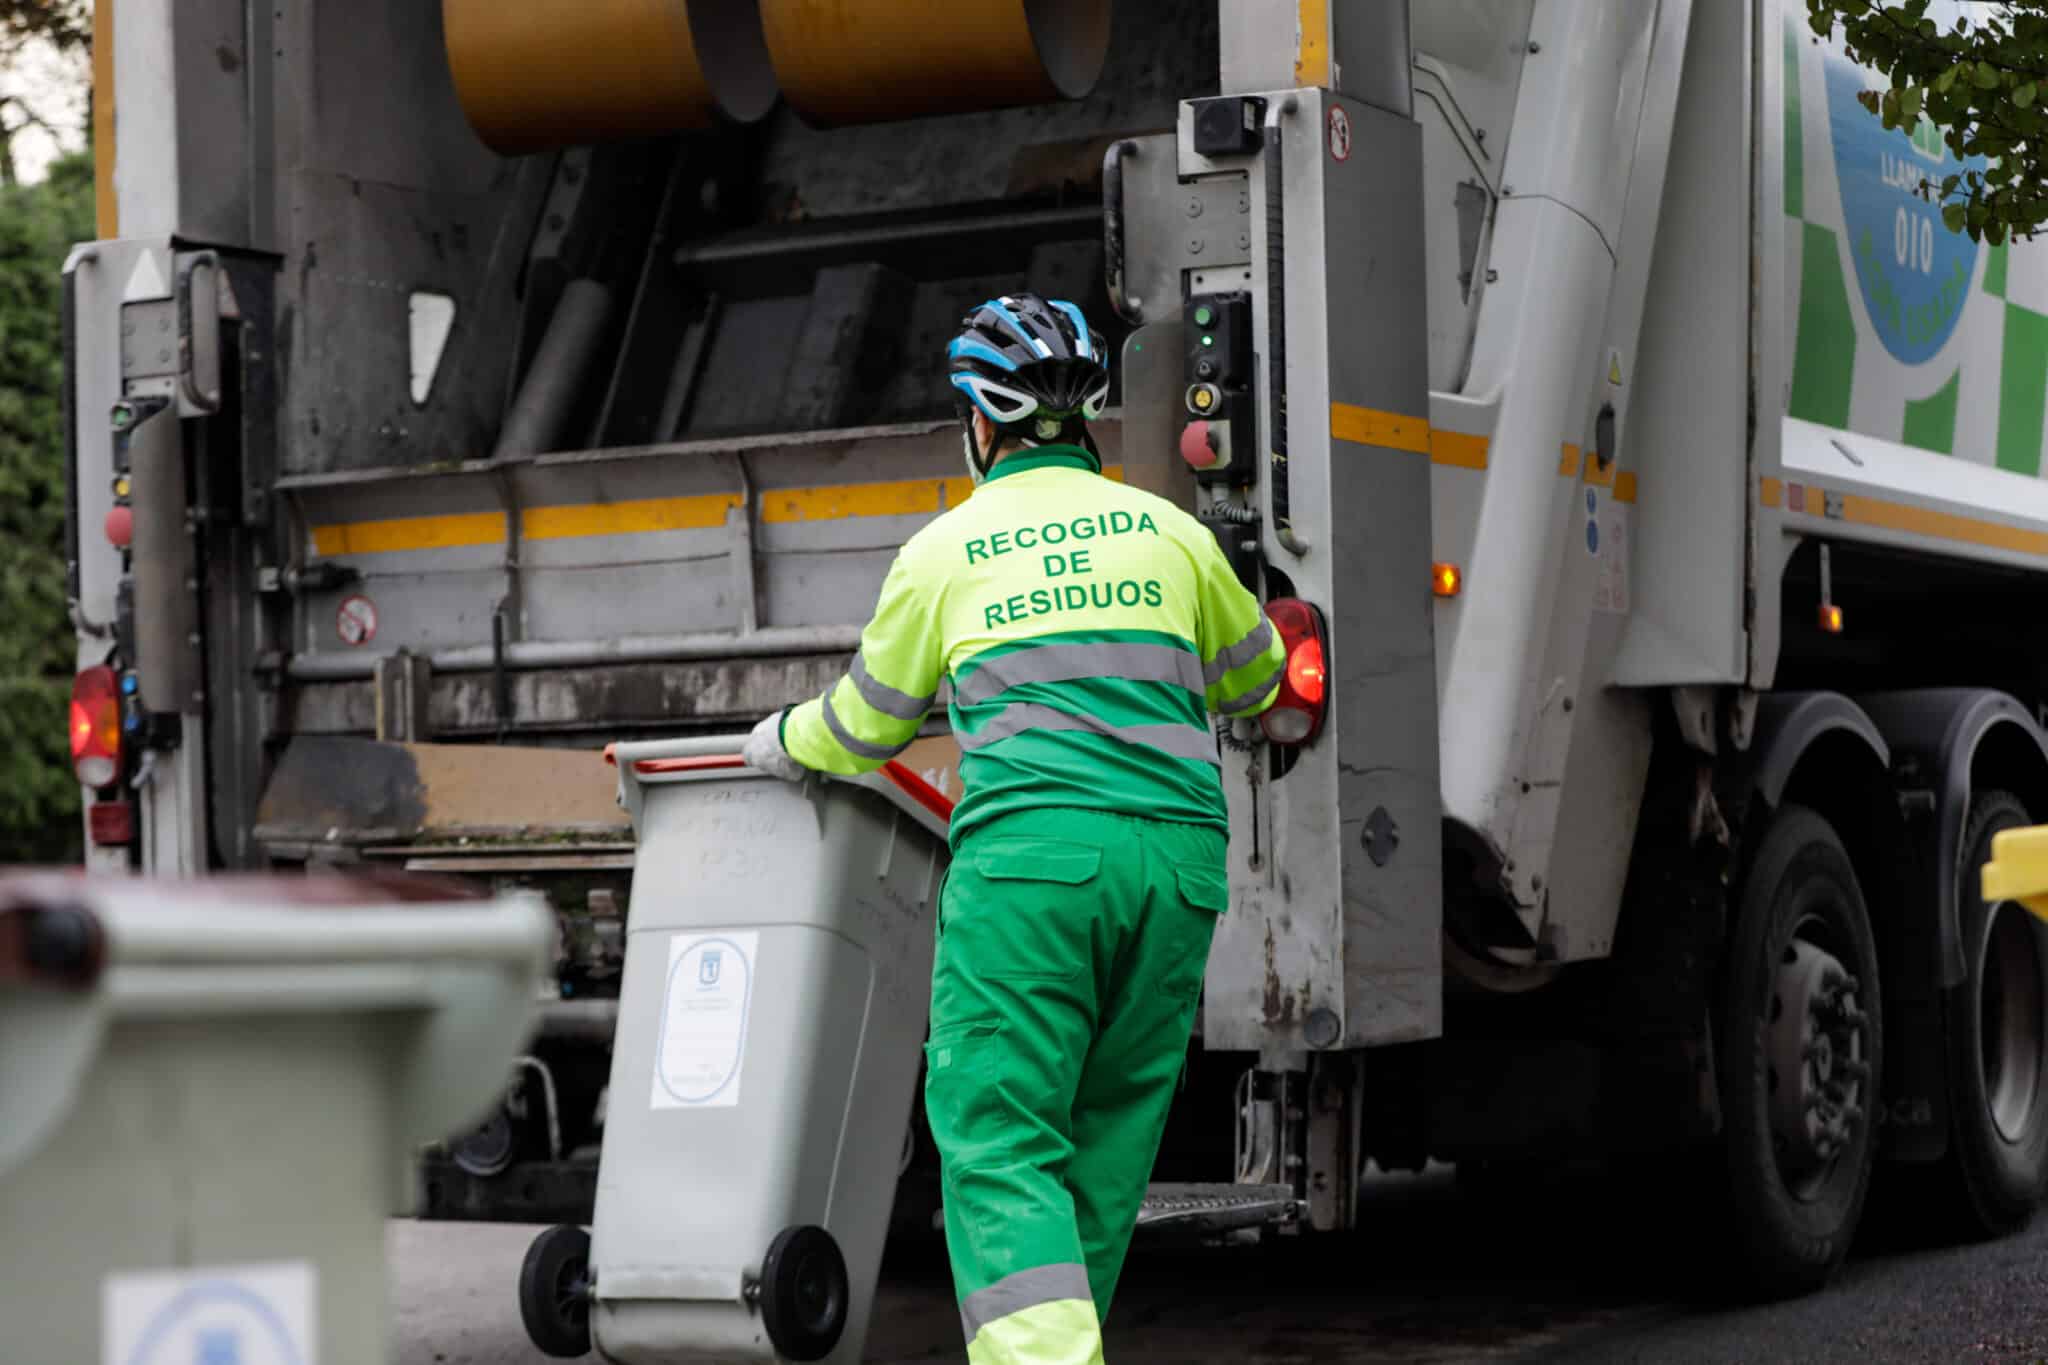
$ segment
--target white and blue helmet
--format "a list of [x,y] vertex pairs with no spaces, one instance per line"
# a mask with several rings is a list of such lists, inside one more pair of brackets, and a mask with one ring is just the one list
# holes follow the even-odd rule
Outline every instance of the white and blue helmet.
[[[1022,293],[986,301],[963,319],[963,331],[948,345],[949,379],[960,399],[963,422],[971,409],[980,411],[996,428],[995,445],[1006,439],[1021,439],[1029,444],[1072,443],[1094,450],[1085,424],[1099,416],[1108,402],[1110,378],[1104,339],[1090,328],[1082,311],[1074,303]],[[970,471],[978,478],[986,473],[991,450],[977,450],[969,425],[966,442]]]

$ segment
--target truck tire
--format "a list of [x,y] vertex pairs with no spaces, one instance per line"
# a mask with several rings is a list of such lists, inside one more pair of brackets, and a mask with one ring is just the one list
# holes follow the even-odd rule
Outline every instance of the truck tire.
[[1865,1205],[1875,1148],[1869,1114],[1876,1111],[1875,1082],[1882,1074],[1882,1033],[1876,949],[1867,909],[1848,855],[1828,821],[1809,808],[1789,804],[1776,813],[1749,863],[1723,968],[1719,1084],[1724,1117],[1722,1156],[1728,1196],[1722,1206],[1737,1273],[1755,1294],[1781,1298],[1818,1289],[1846,1256]]
[[1959,932],[1966,968],[1965,980],[1947,996],[1945,1009],[1952,1118],[1950,1151],[1944,1163],[1950,1188],[1960,1197],[1945,1202],[1962,1221],[1958,1230],[1968,1236],[1997,1237],[2016,1231],[2028,1221],[2048,1188],[2048,927],[2011,901],[1988,904],[1982,899],[1977,871],[1989,858],[1994,834],[2031,823],[2024,805],[2011,793],[1989,790],[1974,797],[1963,839],[1958,901]]

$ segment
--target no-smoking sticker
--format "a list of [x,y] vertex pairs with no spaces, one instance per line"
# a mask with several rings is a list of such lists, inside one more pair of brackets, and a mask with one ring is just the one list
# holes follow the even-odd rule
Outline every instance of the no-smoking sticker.
[[1330,153],[1333,159],[1339,162],[1347,161],[1352,149],[1352,130],[1348,114],[1342,106],[1333,105],[1328,112],[1328,141]]
[[352,595],[343,599],[337,608],[336,621],[336,632],[341,641],[348,646],[361,646],[374,638],[378,623],[377,610],[372,600],[360,595]]

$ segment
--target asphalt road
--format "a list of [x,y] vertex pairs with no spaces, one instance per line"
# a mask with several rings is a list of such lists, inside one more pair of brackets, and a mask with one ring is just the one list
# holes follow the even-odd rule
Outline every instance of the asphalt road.
[[[1574,1176],[1510,1205],[1467,1196],[1446,1173],[1375,1181],[1364,1202],[1370,1230],[1348,1239],[1288,1239],[1260,1248],[1142,1248],[1133,1255],[1107,1336],[1107,1358],[1209,1365],[1322,1365],[1326,1362],[1540,1361],[1687,1365],[1691,1362],[1979,1362],[2003,1365],[2048,1361],[2048,1217],[2003,1242],[1928,1248],[1923,1237],[1878,1229],[1830,1289],[1802,1300],[1766,1306],[1734,1306],[1719,1297],[1722,1278],[1694,1249],[1655,1187],[1625,1187],[1615,1176]],[[524,1339],[512,1293],[517,1268],[534,1228],[394,1222],[390,1234],[398,1365],[543,1365]],[[867,1359],[895,1363],[961,1359],[958,1329],[942,1257],[934,1247],[893,1248]]]

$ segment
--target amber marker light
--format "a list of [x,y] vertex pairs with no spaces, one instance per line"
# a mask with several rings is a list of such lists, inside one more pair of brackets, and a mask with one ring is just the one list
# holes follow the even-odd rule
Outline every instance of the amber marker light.
[[1462,587],[1462,571],[1456,564],[1445,562],[1438,562],[1433,565],[1432,582],[1434,595],[1439,598],[1454,598],[1460,594]]
[[1818,609],[1818,623],[1821,630],[1826,633],[1838,635],[1844,632],[1844,615],[1841,606],[1830,603],[1823,603]]

